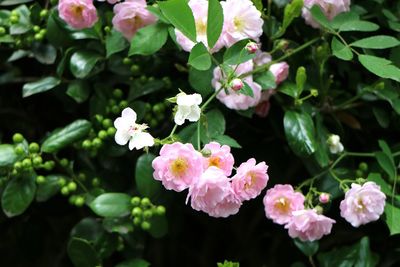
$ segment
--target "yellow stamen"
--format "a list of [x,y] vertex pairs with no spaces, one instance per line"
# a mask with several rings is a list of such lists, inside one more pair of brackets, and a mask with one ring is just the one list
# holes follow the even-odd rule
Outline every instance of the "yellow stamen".
[[171,163],[170,168],[171,172],[176,176],[180,176],[184,175],[188,168],[188,164],[186,159],[182,158],[177,158]]
[[279,210],[282,213],[288,213],[290,208],[290,202],[284,197],[280,197],[275,203],[275,208]]
[[250,188],[255,184],[257,179],[257,175],[253,172],[251,171],[247,173],[248,177],[249,175],[251,179],[250,178],[250,182],[246,183],[245,183],[244,187],[246,190]]
[[240,31],[242,31],[244,29],[245,25],[244,21],[240,18],[236,16],[235,18],[234,16],[233,23],[234,21],[235,30]]
[[221,166],[221,162],[219,157],[210,157],[209,160],[209,167],[214,166],[220,168]]

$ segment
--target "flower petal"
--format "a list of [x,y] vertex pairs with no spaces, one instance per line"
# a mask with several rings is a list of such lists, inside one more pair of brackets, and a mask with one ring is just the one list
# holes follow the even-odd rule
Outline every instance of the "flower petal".
[[134,123],[136,121],[137,117],[136,112],[132,109],[128,107],[129,108],[125,108],[122,112],[122,118],[126,119],[133,122]]
[[117,144],[122,145],[126,145],[130,138],[130,135],[125,131],[117,130],[116,134],[115,135],[115,140]]
[[201,111],[200,107],[198,106],[192,106],[190,112],[186,117],[189,121],[194,122],[198,121],[200,119]]

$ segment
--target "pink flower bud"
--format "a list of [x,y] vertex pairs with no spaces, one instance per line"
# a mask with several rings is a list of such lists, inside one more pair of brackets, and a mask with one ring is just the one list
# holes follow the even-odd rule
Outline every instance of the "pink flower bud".
[[323,204],[325,204],[329,202],[330,200],[330,194],[326,193],[321,193],[323,194],[320,194],[319,198],[319,202]]
[[237,91],[241,90],[244,86],[244,84],[242,80],[238,78],[233,79],[230,83],[230,88],[235,91]]
[[257,43],[253,42],[249,42],[246,46],[247,47],[245,47],[247,51],[251,54],[253,54],[257,52],[259,48],[259,45]]

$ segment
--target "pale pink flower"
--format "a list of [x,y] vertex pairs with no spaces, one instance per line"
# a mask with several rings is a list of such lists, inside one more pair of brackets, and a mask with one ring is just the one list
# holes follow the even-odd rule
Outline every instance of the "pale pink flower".
[[364,224],[374,221],[378,220],[384,211],[385,201],[386,197],[384,193],[380,190],[380,186],[373,182],[366,182],[365,184],[361,185],[354,183],[351,184],[351,189],[346,192],[344,200],[342,200],[340,204],[341,216],[347,220],[353,227],[357,227]]
[[[204,0],[190,0],[188,4],[192,11],[195,20],[196,32],[196,38],[197,42],[202,42],[208,48],[207,35],[207,28],[208,6],[208,1]],[[188,38],[179,30],[175,29],[176,39],[177,43],[181,46],[184,51],[190,52],[195,44],[195,43]],[[222,38],[221,39],[222,33],[218,40],[214,46],[211,50],[212,52],[216,52],[220,50],[224,45]]]
[[270,102],[269,100],[272,95],[276,93],[277,92],[273,89],[262,90],[260,101],[255,108],[255,114],[256,114],[260,117],[264,118],[269,114],[270,106]]
[[277,86],[282,82],[287,79],[289,71],[289,65],[285,62],[279,62],[281,63],[272,64],[269,69],[269,71],[273,74],[275,78],[275,82]]
[[226,176],[227,176],[231,175],[234,163],[234,158],[230,151],[231,149],[230,147],[226,145],[222,145],[222,147],[219,143],[215,142],[212,142],[206,145],[205,144],[204,150],[206,150],[210,151],[210,156],[208,157],[204,157],[203,161],[204,165],[204,169],[206,169],[212,166],[216,167],[222,170]]
[[325,235],[330,234],[332,227],[333,223],[336,221],[332,219],[323,215],[318,214],[314,209],[304,209],[302,210],[293,211],[291,219],[287,225],[285,225],[285,228],[288,229],[289,236],[293,238],[298,238],[302,241],[310,241],[310,242],[321,239]]
[[[260,99],[261,95],[261,86],[253,81],[253,77],[251,75],[242,79],[242,81],[247,83],[253,91],[254,96],[253,97],[242,94],[240,91],[235,91],[231,89],[224,89],[219,92],[216,97],[219,100],[229,108],[237,110],[245,110],[251,107],[256,106]],[[217,92],[221,88],[222,84],[226,82],[220,68],[216,67],[213,73],[212,85]],[[236,69],[235,72],[236,75],[240,75],[249,71],[253,70],[253,62],[250,60],[246,62],[241,64],[236,67],[232,66],[233,69]]]
[[250,0],[227,0],[221,2],[222,8],[223,6],[224,16],[223,39],[227,47],[231,46],[235,43],[241,40],[249,38],[257,41],[263,32],[262,25],[263,27],[263,21],[261,17],[261,13],[257,9]]
[[256,52],[256,56],[253,60],[255,66],[259,66],[264,65],[272,61],[272,58],[270,54],[266,52],[261,52],[263,51],[259,50],[257,51]]
[[191,198],[191,205],[193,209],[207,213],[213,217],[227,217],[237,213],[241,205],[241,201],[237,198],[232,189],[230,181],[221,169],[213,166],[206,170],[198,181],[198,182],[189,188],[189,193],[187,199]]
[[120,32],[124,35],[126,39],[131,40],[136,33],[139,29],[156,22],[157,18],[146,9],[147,5],[145,0],[129,0],[118,4],[114,5],[114,16],[112,20],[113,25],[116,30]]
[[292,217],[292,212],[298,210],[304,209],[304,202],[305,198],[303,194],[295,191],[291,185],[285,184],[286,185],[277,184],[272,188],[268,190],[263,200],[265,211],[266,217],[273,220],[276,224],[285,224],[289,223]]
[[304,5],[302,9],[302,15],[305,20],[307,24],[315,28],[320,28],[320,27],[319,23],[315,21],[312,17],[310,10],[314,5],[316,5],[320,6],[323,12],[329,21],[330,20],[331,20],[340,13],[349,11],[351,2],[350,0],[304,0]]
[[98,19],[97,12],[92,0],[60,0],[58,4],[58,10],[60,18],[64,20],[67,24],[76,29],[83,29],[92,27],[96,23]]
[[252,199],[258,196],[261,192],[266,186],[269,179],[267,172],[268,168],[265,162],[263,162],[256,164],[256,161],[253,157],[246,162],[242,163],[237,169],[236,175],[232,177],[232,188],[239,198],[239,199],[243,201]]
[[169,190],[173,190],[178,192],[182,191],[197,182],[203,172],[203,158],[201,154],[193,148],[192,144],[184,144],[178,142],[171,144],[167,144],[162,147],[160,151],[160,155],[152,161],[152,166],[154,170],[153,175],[154,179],[161,181],[165,188]]

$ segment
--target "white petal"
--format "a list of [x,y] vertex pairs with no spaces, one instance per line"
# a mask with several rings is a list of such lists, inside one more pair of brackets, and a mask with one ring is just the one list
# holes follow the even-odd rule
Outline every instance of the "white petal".
[[154,146],[154,138],[148,133],[141,132],[136,134],[130,139],[129,144],[129,148],[130,150],[134,149],[134,148],[138,150],[143,148],[144,147]]
[[132,109],[128,107],[129,108],[125,108],[122,112],[122,118],[123,118],[134,123],[136,121],[137,117],[136,112]]
[[118,130],[125,130],[125,131],[129,129],[130,125],[129,120],[126,120],[126,119],[122,117],[118,117],[114,122],[114,127]]
[[125,131],[117,130],[116,134],[115,135],[115,140],[117,144],[122,145],[126,145],[130,138],[130,135]]
[[184,94],[181,94],[177,96],[177,102],[178,106],[187,106],[198,105],[200,104],[202,100],[201,95],[197,94],[188,95]]
[[184,106],[178,106],[178,108],[174,118],[174,120],[177,125],[181,125],[183,124],[185,119],[186,119],[190,112],[190,107]]
[[192,106],[191,108],[191,112],[187,115],[186,119],[187,119],[192,122],[195,122],[199,120],[200,119],[201,111],[200,107],[196,106]]

